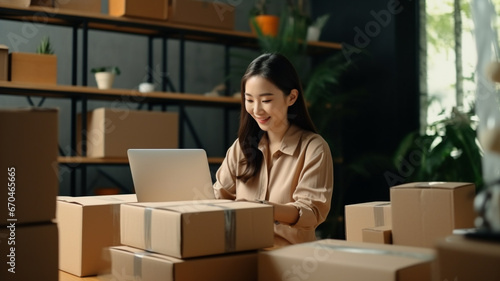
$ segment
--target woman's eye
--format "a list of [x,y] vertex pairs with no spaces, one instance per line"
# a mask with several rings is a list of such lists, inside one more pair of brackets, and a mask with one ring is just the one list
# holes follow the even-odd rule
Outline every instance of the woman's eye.
[[252,100],[246,100],[246,102],[251,103],[254,101]]
[[272,101],[273,100],[264,100],[261,102],[266,103],[268,103]]

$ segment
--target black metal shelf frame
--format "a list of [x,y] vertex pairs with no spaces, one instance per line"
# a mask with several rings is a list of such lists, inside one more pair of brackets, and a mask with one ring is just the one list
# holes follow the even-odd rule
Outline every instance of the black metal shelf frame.
[[[88,82],[88,67],[89,29],[89,18],[48,12],[44,15],[51,18],[56,18],[64,21],[56,23],[46,23],[56,25],[69,26],[72,30],[72,70],[71,81],[72,85],[78,85],[78,49],[79,47],[78,36],[79,29],[82,31],[82,39],[81,46],[82,50],[81,81],[81,86],[87,86]],[[153,45],[154,39],[160,38],[162,40],[161,49],[161,67],[163,73],[167,73],[167,41],[172,33],[171,28],[134,22],[120,21],[119,24],[128,27],[154,30],[153,34],[147,34],[137,33],[148,37],[147,55],[148,69],[153,69]],[[71,124],[70,128],[71,134],[70,140],[71,156],[76,156],[77,146],[77,125],[78,103],[80,101],[81,109],[81,130],[86,132],[87,126],[87,109],[88,98],[85,94],[71,97]],[[87,195],[87,164],[83,163],[76,165],[63,164],[70,168],[70,192],[72,196],[83,195]],[[183,104],[179,104],[179,141],[180,147],[183,147],[184,141],[184,124],[186,125],[195,142],[198,147],[203,148],[203,145],[194,127],[192,122],[187,114]],[[185,37],[184,32],[178,30],[176,39],[180,41],[179,64],[179,92],[185,92]],[[0,18],[5,14],[12,16],[3,19],[8,20],[21,20],[25,21],[27,17],[41,16],[39,11],[22,10],[6,8],[0,8]],[[224,106],[224,122],[223,135],[224,139],[223,143],[224,147],[228,147],[229,143],[229,122],[228,118],[230,109]],[[229,74],[229,50],[230,46],[225,44],[225,74]],[[85,157],[87,151],[85,134],[81,134],[81,156]],[[108,19],[91,18],[92,23],[111,24],[117,24],[119,23]],[[169,84],[169,78],[162,75],[161,87],[162,91],[166,91]],[[76,187],[76,170],[80,169],[80,192],[78,193]],[[152,83],[152,77],[151,72],[148,72],[148,81]],[[162,110],[166,111],[166,104],[162,104]],[[190,34],[196,34],[196,32],[191,31]],[[113,32],[122,32],[120,31],[110,30]]]

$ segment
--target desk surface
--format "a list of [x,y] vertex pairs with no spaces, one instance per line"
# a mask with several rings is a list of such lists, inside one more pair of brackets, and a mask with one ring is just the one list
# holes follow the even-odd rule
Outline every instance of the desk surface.
[[111,281],[113,280],[112,276],[108,275],[104,276],[97,276],[83,277],[81,278],[63,271],[59,271],[59,281],[106,281]]

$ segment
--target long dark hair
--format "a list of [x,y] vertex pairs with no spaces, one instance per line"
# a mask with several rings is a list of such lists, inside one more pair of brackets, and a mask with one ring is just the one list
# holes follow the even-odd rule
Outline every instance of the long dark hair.
[[295,89],[299,92],[295,103],[288,108],[288,120],[290,124],[294,124],[303,129],[316,133],[318,133],[308,113],[303,94],[301,83],[297,73],[291,62],[283,55],[276,53],[267,53],[259,56],[250,63],[241,81],[241,101],[242,105],[241,110],[240,125],[238,135],[239,143],[245,158],[243,161],[246,167],[243,173],[236,177],[245,182],[257,174],[261,168],[263,159],[262,153],[258,148],[259,142],[264,133],[259,127],[257,123],[245,109],[245,88],[247,80],[251,77],[256,76],[263,77],[273,84],[278,88],[287,96]]

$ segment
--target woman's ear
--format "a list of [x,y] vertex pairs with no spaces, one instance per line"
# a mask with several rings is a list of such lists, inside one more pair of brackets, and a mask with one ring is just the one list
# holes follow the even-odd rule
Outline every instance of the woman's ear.
[[288,105],[289,106],[293,105],[296,101],[298,97],[299,93],[297,89],[292,89],[290,93],[287,97],[287,101]]

